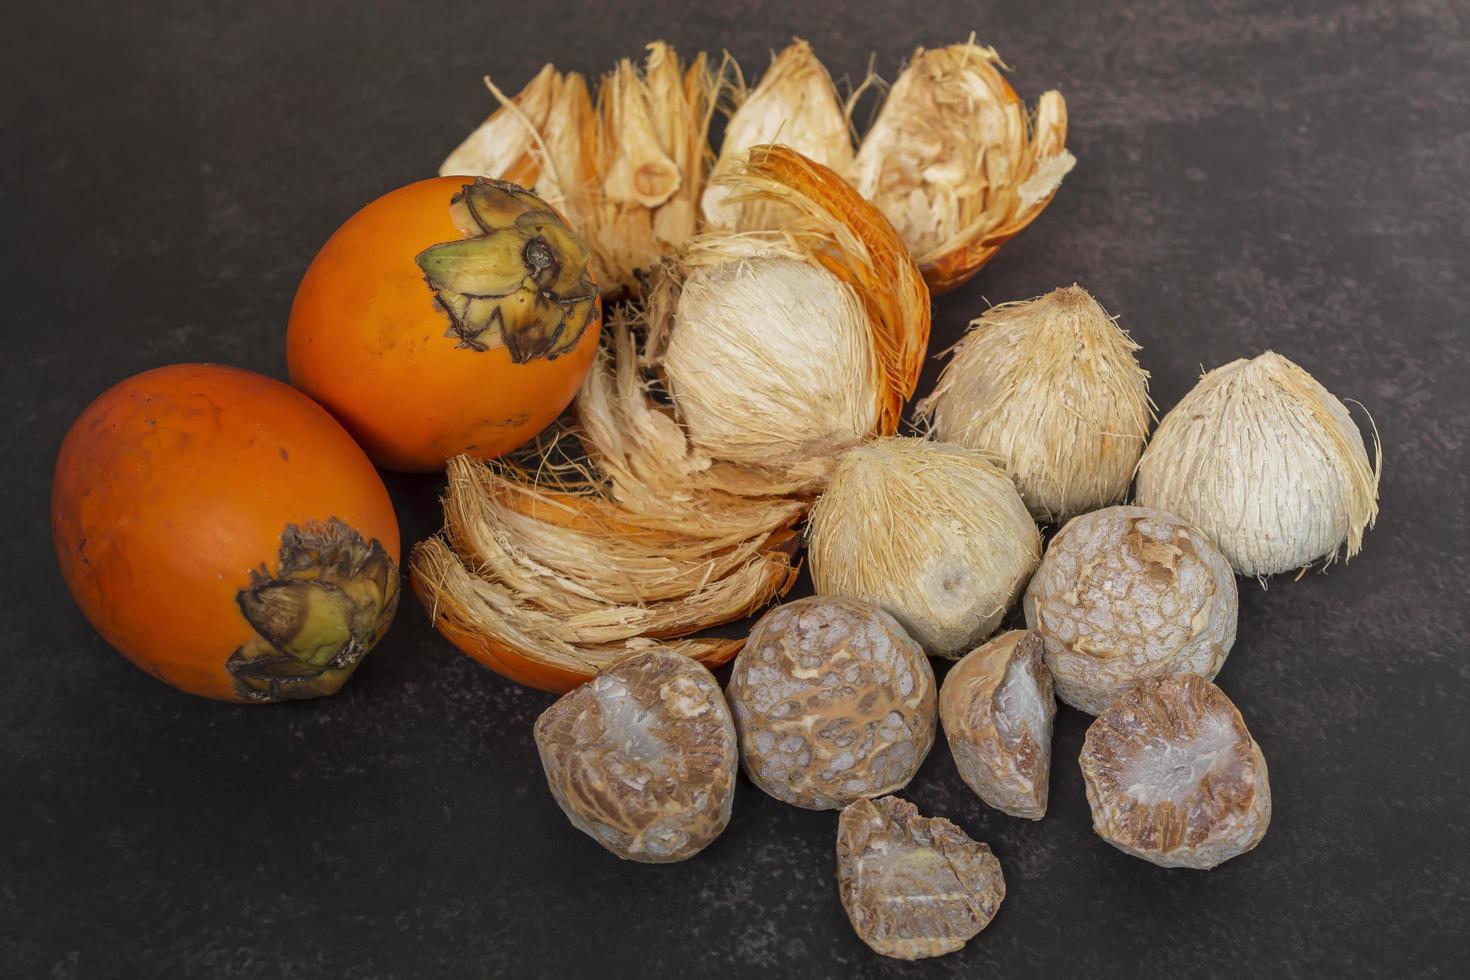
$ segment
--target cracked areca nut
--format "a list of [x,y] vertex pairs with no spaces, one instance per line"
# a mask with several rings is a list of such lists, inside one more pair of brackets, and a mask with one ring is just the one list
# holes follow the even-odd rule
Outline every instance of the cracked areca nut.
[[960,949],[991,922],[1006,894],[1000,862],[985,843],[975,842],[948,819],[921,817],[913,804],[891,795],[879,799],[856,801],[842,811],[839,820],[837,847],[839,897],[858,936],[878,954],[907,961],[937,956]]
[[736,660],[727,691],[739,734],[742,764],[753,783],[779,800],[810,809],[838,809],[855,800],[892,792],[908,784],[932,745],[937,717],[934,674],[923,652],[894,618],[877,608],[847,599],[816,595],[782,605],[762,616]]
[[1047,807],[1055,703],[1052,678],[1043,661],[1040,635],[1028,630],[1013,630],[998,636],[961,659],[947,674],[939,695],[940,718],[957,767],[964,782],[987,804],[1013,816],[1040,820]]
[[1114,699],[1147,677],[1186,671],[1213,680],[1226,659],[1236,636],[1238,599],[1233,572],[1222,554],[1197,528],[1172,515],[1140,507],[1117,506],[1073,518],[1053,539],[1022,600],[1028,626],[1042,636],[1046,661],[1061,701],[1096,715]]
[[536,720],[535,738],[551,792],[572,824],[621,858],[648,863],[667,863],[689,859],[713,841],[725,828],[731,815],[737,764],[736,734],[730,711],[716,681],[706,668],[684,655],[649,650],[623,660],[562,697]]
[[1213,683],[1191,674],[1175,674],[1146,680],[1108,707],[1088,728],[1080,761],[1096,833],[1122,851],[1164,867],[1210,868],[1254,848],[1266,833],[1272,807],[1267,767],[1261,751],[1232,702]]

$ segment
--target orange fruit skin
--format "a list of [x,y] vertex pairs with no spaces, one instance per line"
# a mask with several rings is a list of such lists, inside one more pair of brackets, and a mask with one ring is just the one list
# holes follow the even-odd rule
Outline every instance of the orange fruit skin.
[[385,194],[352,216],[323,246],[300,283],[290,316],[287,345],[291,382],[330,410],[382,468],[425,473],[441,469],[448,458],[463,453],[489,459],[522,445],[550,424],[572,400],[594,358],[600,332],[601,312],[572,350],[551,361],[541,356],[517,365],[506,348],[479,351],[462,347],[446,332],[450,324],[413,259],[428,246],[464,238],[450,218],[450,200],[472,177],[440,177],[414,183]]
[[239,701],[225,660],[254,633],[237,603],[238,592],[250,584],[251,569],[276,567],[286,525],[340,518],[369,541],[376,538],[397,565],[400,557],[398,525],[386,488],[364,453],[329,413],[289,386],[252,372],[207,364],[181,364],[150,370],[121,382],[99,396],[74,423],[63,441],[53,481],[51,517],[58,560],[70,593],[99,633],[134,664],[179,690],[219,700]]

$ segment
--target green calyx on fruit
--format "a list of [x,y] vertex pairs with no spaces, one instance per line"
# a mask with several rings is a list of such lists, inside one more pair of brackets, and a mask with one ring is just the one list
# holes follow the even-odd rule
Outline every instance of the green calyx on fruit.
[[237,603],[256,634],[230,656],[226,664],[241,700],[276,701],[334,694],[391,624],[399,596],[399,569],[376,539],[367,544],[356,530],[335,517],[324,523],[310,522],[304,528],[289,524],[282,536],[277,571],[274,578],[264,565],[250,573],[250,584],[237,594]]
[[598,315],[597,288],[588,271],[589,251],[546,202],[514,183],[480,177],[451,198],[451,218],[467,238],[431,246],[415,258],[451,325],[445,335],[459,339],[459,345],[480,352],[504,346],[517,364],[539,357],[553,359],[572,349]]

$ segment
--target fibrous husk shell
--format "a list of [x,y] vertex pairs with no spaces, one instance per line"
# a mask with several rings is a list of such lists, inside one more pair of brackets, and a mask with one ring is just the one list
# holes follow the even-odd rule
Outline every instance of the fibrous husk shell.
[[1057,90],[1044,93],[1031,114],[998,69],[1003,66],[995,50],[970,41],[935,49],[918,49],[891,88],[855,159],[855,186],[894,222],[935,292],[967,282],[999,247],[1039,216],[1076,160],[1065,148],[1067,117],[1064,99]]
[[443,162],[439,173],[500,178],[526,185],[559,209],[593,252],[592,273],[606,294],[641,290],[640,278],[694,234],[709,161],[708,127],[724,84],[722,72],[712,68],[702,52],[686,65],[669,44],[652,42],[642,67],[624,58],[601,81],[594,102],[584,77],[547,66],[513,99],[485,79],[500,107]]
[[973,322],[967,335],[955,346],[933,392],[917,405],[918,416],[932,420],[935,437],[995,454],[1014,479],[1031,514],[1040,522],[1057,522],[1124,499],[1144,447],[1151,418],[1147,374],[1133,356],[1138,347],[1086,290],[1075,284],[1034,299],[994,306]]
[[[604,324],[604,343],[576,399],[576,423],[546,437],[519,458],[485,465],[467,460],[450,461],[445,532],[414,549],[412,584],[441,632],[476,659],[513,679],[549,690],[564,691],[632,652],[658,646],[717,664],[734,655],[740,639],[705,635],[711,627],[751,614],[785,591],[794,580],[795,531],[846,439],[805,441],[806,451],[782,458],[695,441],[681,403],[690,383],[672,384],[668,399],[655,397],[661,360],[684,328],[678,317],[679,287],[697,270],[775,258],[801,262],[834,278],[863,312],[870,429],[852,438],[893,432],[921,367],[929,326],[929,302],[922,278],[890,225],[840,177],[783,147],[758,148],[731,181],[738,197],[782,202],[795,217],[780,232],[707,236],[691,242],[661,271],[641,331],[616,309]],[[789,375],[754,375],[748,400],[801,402],[801,393],[772,394],[768,387],[787,384]],[[751,318],[773,315],[769,309],[754,309]]]
[[818,596],[787,603],[768,612],[754,627],[733,668],[727,692],[739,735],[742,766],[753,783],[779,800],[810,809],[836,809],[859,799],[891,793],[907,784],[931,748],[937,719],[934,674],[923,652],[894,618],[876,608],[846,599]]
[[1051,676],[1043,661],[1040,635],[1028,630],[1014,630],[1002,634],[965,656],[949,671],[941,687],[939,703],[940,719],[962,780],[985,802],[1007,814],[1034,820],[1042,818],[1047,807],[1055,701]]
[[1375,459],[1371,464],[1361,435],[1344,405],[1303,369],[1278,353],[1268,352],[1253,359],[1240,359],[1209,372],[1162,420],[1138,467],[1137,500],[1142,505],[1174,513],[1198,527],[1214,541],[1240,575],[1265,576],[1306,566],[1323,557],[1330,563],[1341,552],[1350,558],[1360,550],[1364,531],[1376,521],[1382,449],[1374,436]]
[[1235,706],[1213,683],[1189,673],[1148,679],[1109,706],[1088,728],[1080,761],[1096,832],[1120,850],[1164,867],[1208,869],[1254,848],[1266,833],[1272,807],[1266,762]]
[[[846,178],[852,174],[854,148],[848,116],[833,81],[806,41],[798,39],[772,58],[772,64],[748,94],[738,87],[731,96],[736,105],[727,123],[712,179],[735,172],[753,146],[772,143],[785,145]],[[779,228],[786,218],[778,206],[762,202],[730,203],[729,189],[716,183],[704,190],[702,210],[706,227],[740,230]]]
[[1040,634],[1058,696],[1068,704],[1095,715],[1144,678],[1185,672],[1212,680],[1221,668],[1236,638],[1238,601],[1234,575],[1222,554],[1199,529],[1172,515],[1140,507],[1118,506],[1075,517],[1053,539],[1022,600],[1028,627]]
[[808,530],[808,549],[813,582],[818,593],[846,596],[876,605],[894,615],[931,654],[954,658],[968,651],[994,631],[1023,588],[1041,557],[1040,534],[1009,478],[987,455],[957,445],[907,437],[881,438],[843,454],[826,491],[813,508]]
[[1006,894],[1000,863],[986,844],[974,841],[947,819],[921,817],[913,804],[891,795],[875,800],[860,800],[843,809],[839,819],[837,845],[838,884],[841,901],[859,938],[880,955],[907,960],[938,956],[960,949],[991,922]]
[[714,840],[728,824],[733,800],[738,757],[733,720],[720,688],[708,670],[687,657],[664,651],[648,651],[625,659],[559,699],[535,723],[535,740],[552,794],[573,825],[622,858],[649,863],[668,863],[690,858]]

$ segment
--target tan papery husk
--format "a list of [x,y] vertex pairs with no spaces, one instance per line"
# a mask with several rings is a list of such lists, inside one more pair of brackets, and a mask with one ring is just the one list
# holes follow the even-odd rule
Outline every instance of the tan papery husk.
[[[632,317],[616,312],[608,319],[604,345],[576,399],[577,424],[568,431],[582,446],[580,462],[565,463],[557,440],[545,440],[522,462],[450,461],[445,533],[417,547],[410,562],[414,586],[440,630],[463,650],[512,679],[548,690],[566,690],[627,653],[659,645],[715,665],[734,655],[742,641],[701,635],[712,627],[749,615],[789,588],[795,579],[796,526],[819,488],[808,475],[711,458],[692,448],[679,422],[676,406],[653,396],[653,333],[642,346]],[[737,197],[781,202],[798,216],[781,233],[695,241],[664,269],[669,291],[681,273],[680,261],[710,260],[723,249],[778,249],[820,266],[853,288],[869,317],[878,434],[892,433],[922,365],[929,327],[929,299],[923,279],[890,224],[839,176],[784,147],[760,147],[730,180]]]

